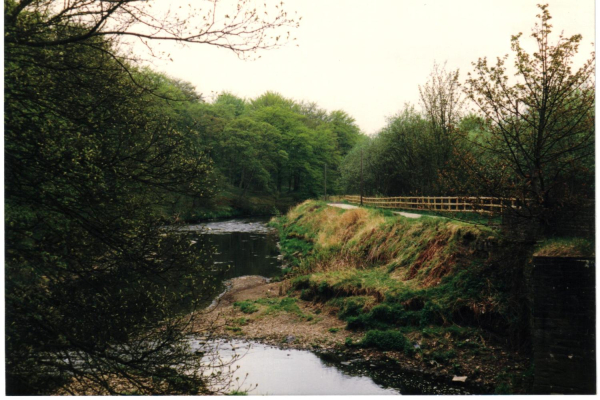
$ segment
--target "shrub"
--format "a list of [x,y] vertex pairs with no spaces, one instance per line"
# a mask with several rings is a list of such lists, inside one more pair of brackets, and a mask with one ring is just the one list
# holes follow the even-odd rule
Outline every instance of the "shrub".
[[251,314],[258,311],[258,307],[256,305],[249,301],[243,301],[241,302],[236,302],[235,301],[234,306],[239,307],[242,312],[246,314]]
[[364,338],[357,344],[361,347],[372,347],[383,350],[392,350],[401,351],[408,355],[414,354],[414,348],[405,336],[400,332],[392,330],[381,331],[379,330],[371,330],[366,333]]

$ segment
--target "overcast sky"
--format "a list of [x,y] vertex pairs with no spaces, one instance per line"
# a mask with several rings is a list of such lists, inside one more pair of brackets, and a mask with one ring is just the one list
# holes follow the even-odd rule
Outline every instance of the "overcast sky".
[[[481,57],[495,58],[510,52],[510,36],[523,31],[523,45],[530,41],[529,36],[539,10],[535,5],[541,1],[519,0],[303,0],[286,0],[284,6],[289,13],[296,11],[302,18],[300,27],[294,31],[298,47],[292,44],[279,49],[262,52],[262,58],[256,61],[241,61],[231,52],[202,45],[184,47],[173,45],[169,48],[173,61],[154,60],[154,68],[190,82],[209,100],[211,94],[227,91],[244,98],[254,98],[267,91],[276,91],[289,98],[314,102],[328,111],[340,109],[353,116],[364,133],[374,134],[386,124],[386,117],[396,114],[407,101],[418,106],[418,85],[426,82],[435,62],[447,62],[447,69],[460,69],[461,82],[472,69],[471,63]],[[589,57],[594,39],[594,0],[548,0],[555,35],[562,30],[566,36],[579,33],[583,35],[579,63]]]

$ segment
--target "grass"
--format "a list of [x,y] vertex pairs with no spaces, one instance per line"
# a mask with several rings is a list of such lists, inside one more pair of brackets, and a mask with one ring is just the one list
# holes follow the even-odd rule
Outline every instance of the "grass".
[[595,245],[593,241],[581,238],[552,238],[540,242],[536,247],[534,255],[536,256],[555,257],[595,257]]
[[[494,228],[440,218],[426,218],[412,219],[398,217],[388,211],[364,208],[345,210],[328,206],[323,202],[307,201],[271,223],[279,228],[283,253],[289,263],[292,289],[299,291],[301,299],[326,302],[338,308],[338,317],[347,322],[347,328],[389,333],[406,328],[417,330],[440,327],[446,328],[460,325],[506,332],[511,340],[526,340],[523,326],[527,327],[523,286],[523,266],[531,255],[531,249],[516,249],[502,242]],[[493,254],[481,250],[490,238],[499,242],[502,250]],[[444,334],[456,335],[447,330]]]
[[251,314],[257,312],[259,309],[256,304],[255,305],[252,301],[246,300],[245,301],[237,302],[234,303],[234,306],[239,307],[242,312],[246,314]]
[[391,350],[400,351],[408,355],[412,355],[416,352],[413,346],[403,333],[393,330],[379,331],[381,330],[369,330],[359,342],[355,343],[348,337],[345,344],[350,347],[362,347],[375,348],[386,351]]
[[[291,297],[280,298],[262,298],[254,300],[246,300],[239,302],[235,302],[234,306],[239,308],[244,313],[249,314],[258,312],[260,309],[260,315],[271,315],[285,312],[296,315],[298,317],[307,321],[313,321],[315,316],[303,312],[298,305],[296,298]],[[242,318],[238,320],[246,320]]]

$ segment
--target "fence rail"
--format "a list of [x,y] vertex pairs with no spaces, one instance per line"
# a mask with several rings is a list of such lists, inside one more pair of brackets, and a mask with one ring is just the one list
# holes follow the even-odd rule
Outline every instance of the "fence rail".
[[[419,210],[450,212],[470,212],[490,214],[501,214],[506,208],[520,208],[518,200],[513,198],[479,197],[440,197],[418,196],[411,196],[409,197],[363,197],[362,200],[363,205],[372,206],[380,208]],[[335,200],[344,200],[350,203],[357,204],[361,204],[361,196],[357,195],[346,195],[333,198]]]

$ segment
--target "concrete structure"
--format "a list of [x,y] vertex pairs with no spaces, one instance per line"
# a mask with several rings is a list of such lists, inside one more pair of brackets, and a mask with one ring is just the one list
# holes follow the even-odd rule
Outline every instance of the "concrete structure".
[[534,257],[534,267],[532,279],[533,307],[534,394],[558,393],[563,394],[596,394],[596,356],[595,327],[596,319],[595,296],[595,259],[589,259],[560,257]]

